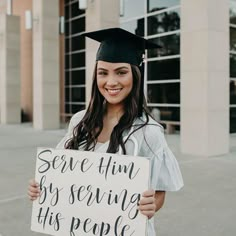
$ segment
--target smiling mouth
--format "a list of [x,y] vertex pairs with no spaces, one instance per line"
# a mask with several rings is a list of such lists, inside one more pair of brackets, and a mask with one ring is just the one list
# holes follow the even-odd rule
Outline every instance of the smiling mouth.
[[121,88],[117,89],[106,89],[106,91],[107,91],[109,95],[116,95],[123,89]]

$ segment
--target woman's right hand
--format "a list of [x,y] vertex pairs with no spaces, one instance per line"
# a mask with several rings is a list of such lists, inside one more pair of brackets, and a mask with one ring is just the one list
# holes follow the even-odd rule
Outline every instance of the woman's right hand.
[[37,199],[40,193],[39,184],[33,179],[32,178],[29,182],[28,191],[28,196],[31,201],[33,201]]

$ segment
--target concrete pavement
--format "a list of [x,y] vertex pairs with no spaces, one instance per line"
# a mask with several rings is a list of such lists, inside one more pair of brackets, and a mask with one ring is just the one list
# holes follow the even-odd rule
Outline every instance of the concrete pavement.
[[[169,145],[175,154],[180,164],[184,179],[185,186],[181,191],[174,193],[168,193],[164,207],[157,213],[155,219],[158,236],[235,236],[236,234],[236,160],[236,135],[231,135],[231,151],[228,155],[212,157],[208,158],[204,157],[184,155],[179,152],[179,135],[166,135]],[[0,125],[0,236],[35,236],[44,235],[30,231],[31,203],[26,196],[28,180],[34,176],[36,150],[37,146],[54,147],[59,140],[64,136],[66,130],[46,131],[35,131],[30,123],[18,125]]]

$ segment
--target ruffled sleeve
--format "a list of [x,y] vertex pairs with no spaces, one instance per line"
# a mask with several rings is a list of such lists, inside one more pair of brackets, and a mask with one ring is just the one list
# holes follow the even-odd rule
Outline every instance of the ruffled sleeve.
[[177,191],[183,187],[183,180],[179,165],[175,157],[169,147],[167,146],[168,147],[164,147],[162,152],[159,152],[160,157],[158,158],[162,159],[158,177],[157,180],[156,186],[156,190],[167,191]]
[[181,172],[177,160],[172,152],[168,146],[165,139],[163,130],[161,126],[157,124],[146,125],[145,135],[145,139],[147,144],[145,148],[145,153],[142,153],[146,156],[149,156],[151,161],[151,177],[150,181],[152,189],[163,191],[177,191],[183,187],[183,180]]

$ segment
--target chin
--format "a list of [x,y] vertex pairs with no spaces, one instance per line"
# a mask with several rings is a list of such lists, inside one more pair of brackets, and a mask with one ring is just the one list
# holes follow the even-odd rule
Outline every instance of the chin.
[[123,104],[123,101],[117,100],[117,101],[106,99],[107,103],[111,105],[119,105]]

